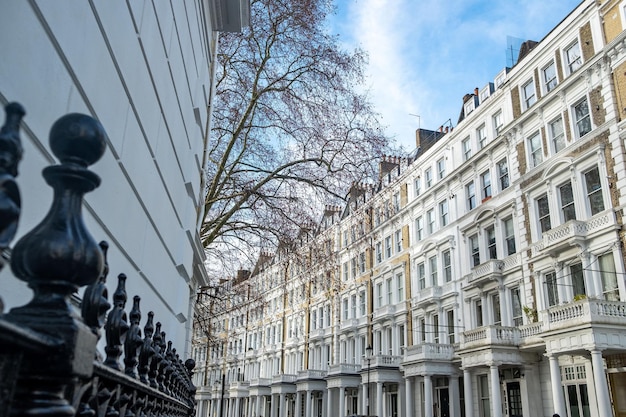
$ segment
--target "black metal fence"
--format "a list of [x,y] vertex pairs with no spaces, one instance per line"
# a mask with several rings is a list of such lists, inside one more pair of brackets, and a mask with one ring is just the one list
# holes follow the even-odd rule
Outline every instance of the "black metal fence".
[[[0,250],[2,254],[1,268],[9,262],[14,275],[27,283],[34,293],[33,300],[0,316],[0,416],[71,416],[92,417],[193,416],[195,390],[191,377],[195,362],[190,359],[183,363],[150,311],[141,328],[140,298],[135,296],[129,314],[125,312],[127,297],[125,289],[126,276],[120,273],[111,304],[108,300],[106,254],[108,245],[104,242],[97,244],[85,227],[81,213],[84,194],[98,188],[101,178],[86,168],[104,155],[106,134],[100,123],[87,115],[69,114],[56,121],[50,130],[50,148],[62,164],[45,168],[42,175],[55,192],[49,213],[33,230],[26,234],[10,250],[10,243],[16,233],[21,206],[20,193],[15,179],[22,153],[18,127],[25,113],[21,105],[13,103],[6,106],[6,121],[0,132]],[[79,311],[71,300],[78,288],[86,286]],[[95,349],[103,327],[106,340],[105,357]]]

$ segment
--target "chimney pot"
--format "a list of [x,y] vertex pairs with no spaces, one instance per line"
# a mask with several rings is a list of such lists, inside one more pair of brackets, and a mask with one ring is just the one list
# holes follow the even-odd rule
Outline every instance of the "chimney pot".
[[474,93],[477,97],[479,94],[479,90],[477,86],[474,90]]

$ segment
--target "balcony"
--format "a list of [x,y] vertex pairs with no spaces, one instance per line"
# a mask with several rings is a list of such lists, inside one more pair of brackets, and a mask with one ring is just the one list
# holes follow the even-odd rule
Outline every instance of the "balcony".
[[[372,368],[380,367],[387,368],[398,368],[402,359],[402,356],[386,355],[379,354],[377,355],[373,355],[370,360],[369,366]],[[362,368],[368,367],[367,360],[364,358],[362,362]]]
[[250,385],[250,381],[234,381],[230,382],[229,387],[232,390],[246,390],[248,389]]
[[323,338],[326,334],[326,329],[322,328],[316,328],[318,329],[311,330],[309,336],[311,340],[314,340]]
[[322,380],[326,377],[327,373],[327,371],[323,370],[301,370],[303,371],[298,371],[297,378],[299,380]]
[[491,259],[473,268],[472,273],[469,279],[470,283],[475,283],[484,279],[485,278],[492,278],[501,277],[502,273],[504,269],[504,261],[496,259]]
[[431,286],[419,290],[417,297],[414,297],[412,301],[414,306],[421,304],[428,304],[433,303],[437,301],[441,298],[443,292],[442,287],[438,286]]
[[520,335],[520,347],[527,347],[539,345],[543,345],[545,343],[541,337],[541,333],[543,333],[543,328],[544,326],[542,322],[536,322],[525,325],[519,327]]
[[573,220],[543,233],[541,240],[531,246],[532,258],[545,253],[553,253],[578,243],[583,242],[596,232],[607,229],[611,226],[618,227],[613,210],[607,210],[585,221]]
[[463,332],[461,347],[462,349],[466,349],[482,347],[509,346],[518,346],[520,342],[520,330],[515,327],[508,327],[492,325]]
[[360,364],[336,364],[329,367],[328,375],[353,374],[357,375],[362,368]]
[[249,386],[251,387],[255,387],[259,386],[263,387],[267,387],[271,384],[271,380],[267,378],[254,378],[250,380]]
[[341,321],[341,330],[355,329],[357,328],[359,324],[359,320],[355,318],[351,319],[345,319]]
[[543,331],[546,332],[560,330],[567,330],[593,324],[614,325],[623,328],[626,322],[626,303],[624,302],[585,299],[563,305],[553,307],[541,313],[541,318],[543,318]]
[[404,357],[404,362],[414,362],[437,361],[449,361],[453,359],[455,351],[454,345],[448,344],[426,343],[421,343],[423,344],[414,345],[407,348]]
[[291,384],[296,382],[296,375],[286,374],[279,374],[273,376],[271,382],[272,385],[285,384]]
[[388,318],[392,318],[396,310],[396,306],[393,304],[387,304],[387,305],[379,307],[374,311],[373,318],[375,320],[379,320]]

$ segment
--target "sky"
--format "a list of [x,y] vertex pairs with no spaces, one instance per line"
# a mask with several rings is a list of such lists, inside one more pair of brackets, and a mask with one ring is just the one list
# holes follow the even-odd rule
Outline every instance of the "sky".
[[339,35],[340,41],[346,49],[363,48],[369,55],[368,76],[365,86],[377,112],[382,115],[382,122],[387,128],[387,133],[409,152],[415,147],[415,131],[418,127],[434,130],[443,125],[456,126],[462,104],[462,96],[486,85],[507,65],[507,37],[539,41],[580,4],[579,0],[335,0],[338,13],[329,20],[330,33]]

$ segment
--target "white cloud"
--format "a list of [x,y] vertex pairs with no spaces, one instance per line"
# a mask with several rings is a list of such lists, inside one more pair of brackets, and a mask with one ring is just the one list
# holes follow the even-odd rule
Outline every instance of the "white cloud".
[[[369,85],[372,99],[383,118],[383,123],[389,127],[388,132],[408,148],[414,147],[414,130],[418,127],[435,129],[449,118],[455,126],[462,104],[462,95],[487,84],[506,64],[505,55],[507,35],[529,39],[540,40],[578,4],[578,0],[547,2],[543,0],[510,1],[464,0],[451,0],[444,2],[437,0],[355,0],[348,3],[346,21],[341,24],[349,38],[370,54]],[[419,120],[410,114],[420,115]]]

